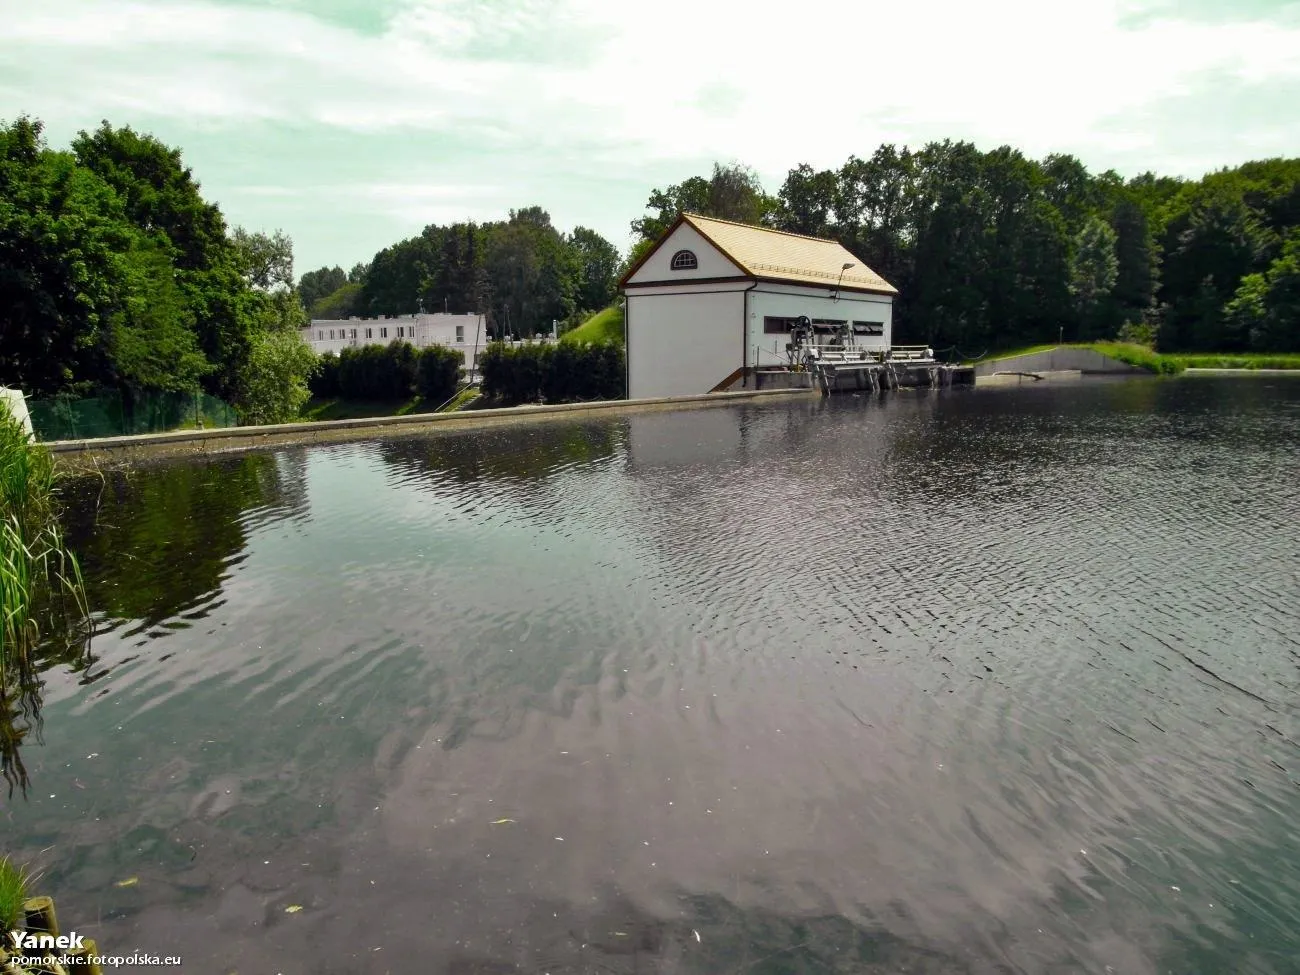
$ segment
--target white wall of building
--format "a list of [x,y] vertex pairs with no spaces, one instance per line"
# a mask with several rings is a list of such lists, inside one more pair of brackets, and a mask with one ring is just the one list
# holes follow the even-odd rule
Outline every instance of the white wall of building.
[[[683,223],[673,233],[628,280],[627,284],[686,281],[697,278],[735,277],[744,273],[692,227]],[[697,256],[698,268],[694,270],[671,270],[672,257],[680,250],[689,250]]]
[[662,288],[628,290],[626,313],[628,377],[628,398],[641,398],[708,393],[743,364],[744,284],[732,286],[699,285],[695,291],[668,291]]
[[749,367],[775,366],[786,362],[785,346],[789,341],[789,335],[765,333],[764,321],[766,317],[791,318],[802,316],[819,319],[883,323],[883,334],[879,336],[855,336],[857,346],[882,351],[890,348],[892,331],[892,297],[840,291],[838,300],[834,300],[825,288],[762,283],[749,294],[749,319],[747,325],[747,354]]

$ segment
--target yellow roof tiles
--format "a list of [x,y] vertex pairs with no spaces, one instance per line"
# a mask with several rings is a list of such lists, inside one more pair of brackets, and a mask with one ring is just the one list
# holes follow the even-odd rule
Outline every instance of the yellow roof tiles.
[[[716,246],[749,276],[795,283],[835,286],[838,281],[842,287],[863,289],[894,295],[897,290],[837,242],[692,214],[683,214],[683,220]],[[841,272],[845,264],[853,264],[850,268]]]

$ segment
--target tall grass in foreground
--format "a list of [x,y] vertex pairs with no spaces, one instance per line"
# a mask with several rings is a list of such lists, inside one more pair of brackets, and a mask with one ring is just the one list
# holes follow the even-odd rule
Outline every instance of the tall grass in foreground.
[[4,678],[9,668],[24,660],[41,636],[41,624],[66,615],[69,598],[79,616],[85,616],[84,589],[78,564],[64,544],[54,504],[55,474],[53,460],[47,448],[31,441],[22,426],[0,406],[0,617],[0,683],[8,683]]
[[16,929],[23,916],[23,906],[28,894],[28,876],[23,868],[13,865],[8,857],[0,858],[0,936]]
[[89,616],[81,573],[75,557],[66,548],[59,526],[54,491],[57,476],[49,449],[30,440],[24,428],[0,404],[0,773],[12,788],[16,784],[26,788],[26,775],[18,750],[28,732],[39,727],[41,682],[33,659],[37,645],[55,636],[70,638],[63,649],[75,648],[74,656],[81,657],[86,650]]

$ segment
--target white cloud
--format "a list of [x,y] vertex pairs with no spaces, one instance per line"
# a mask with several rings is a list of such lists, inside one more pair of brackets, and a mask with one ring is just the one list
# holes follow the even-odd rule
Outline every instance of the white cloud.
[[[954,136],[1015,143],[1033,152],[1086,143],[1098,122],[1164,96],[1174,95],[1207,70],[1228,69],[1247,82],[1300,74],[1300,31],[1263,23],[1216,25],[1163,21],[1124,31],[1117,3],[1050,5],[1031,0],[895,3],[855,0],[807,0],[780,18],[747,4],[680,0],[648,4],[591,0],[489,4],[464,0],[409,0],[396,11],[384,36],[362,36],[298,10],[165,0],[105,4],[96,0],[47,0],[42,6],[5,0],[8,59],[27,75],[37,105],[47,93],[159,116],[308,120],[367,133],[400,128],[495,133],[519,146],[606,145],[640,161],[711,156],[744,158],[764,171],[781,172],[797,159],[831,164],[882,141]],[[576,31],[571,62],[530,59],[528,50],[561,40]]]
[[[66,131],[107,119],[140,127],[224,126],[235,141],[251,122],[321,125],[377,142],[421,139],[432,148],[407,187],[367,199],[365,185],[394,179],[391,171],[360,172],[351,199],[429,217],[460,204],[481,213],[476,195],[438,196],[454,177],[510,185],[494,203],[563,175],[671,182],[697,171],[703,159],[740,160],[756,167],[774,189],[793,165],[835,166],[886,141],[917,143],[947,137],[1018,146],[1030,155],[1073,151],[1096,169],[1141,156],[1143,167],[1166,171],[1187,163],[1186,151],[1151,140],[1148,107],[1190,91],[1208,74],[1252,84],[1300,79],[1300,29],[1293,22],[1208,24],[1185,20],[1125,21],[1129,0],[1047,4],[1037,0],[913,0],[810,0],[780,8],[729,0],[392,0],[384,32],[355,31],[307,13],[309,5],[224,5],[214,0],[0,0],[5,39],[0,59],[0,119],[28,110]],[[1275,154],[1300,146],[1300,121],[1289,113],[1249,132],[1224,119],[1223,164],[1236,160],[1240,145]],[[267,177],[270,160],[255,179],[294,182],[297,170]],[[590,220],[593,204],[573,198],[568,209]]]

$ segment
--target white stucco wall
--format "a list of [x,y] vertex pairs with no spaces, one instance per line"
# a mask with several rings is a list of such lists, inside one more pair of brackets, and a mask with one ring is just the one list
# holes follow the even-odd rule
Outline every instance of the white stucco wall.
[[[712,278],[737,276],[744,273],[692,227],[683,223],[670,235],[628,281],[627,284],[641,284],[649,282],[669,282],[688,281],[695,278]],[[671,261],[674,254],[683,249],[693,251],[699,264],[697,269],[675,271],[671,270]]]
[[629,399],[708,393],[743,364],[742,329],[744,297],[742,289],[718,290],[716,286],[700,285],[701,292],[649,293],[628,291],[626,319]]
[[884,322],[884,335],[877,337],[857,336],[855,340],[860,347],[883,350],[890,347],[892,335],[892,301],[890,297],[841,292],[838,301],[832,299],[825,288],[761,284],[749,296],[749,318],[747,324],[747,354],[750,367],[778,365],[786,360],[785,346],[789,339],[788,335],[764,333],[764,317],[795,317],[805,315],[812,319]]

